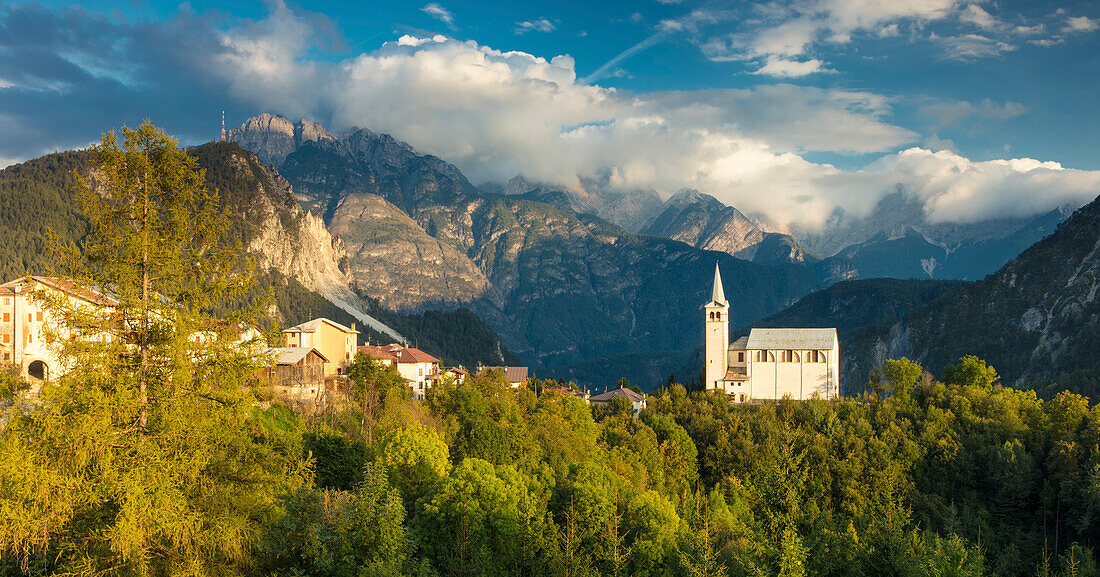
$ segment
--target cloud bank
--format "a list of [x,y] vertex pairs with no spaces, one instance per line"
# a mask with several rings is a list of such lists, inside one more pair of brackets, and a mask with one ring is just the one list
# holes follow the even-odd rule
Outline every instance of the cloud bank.
[[[419,149],[453,162],[475,182],[504,181],[515,175],[579,190],[589,178],[623,190],[654,190],[665,197],[684,187],[700,189],[743,211],[762,214],[779,226],[819,227],[838,208],[855,216],[867,214],[883,195],[899,187],[924,200],[930,220],[962,222],[1039,213],[1067,202],[1085,203],[1100,193],[1100,172],[1068,170],[1055,163],[1023,159],[976,162],[951,152],[909,147],[927,138],[891,122],[894,99],[871,92],[778,84],[738,90],[703,90],[636,94],[579,81],[572,56],[562,54],[549,58],[443,37],[405,36],[343,61],[311,56],[334,41],[331,22],[276,4],[263,20],[218,22],[185,11],[167,22],[127,24],[77,10],[54,12],[29,4],[0,11],[0,110],[11,117],[0,137],[0,157],[17,157],[75,144],[56,135],[82,135],[86,144],[105,128],[150,118],[187,139],[201,115],[211,117],[209,137],[216,135],[216,113],[228,98],[228,117],[240,119],[263,111],[316,119],[337,130],[358,126],[392,134]],[[946,124],[967,116],[1010,117],[1025,113],[1021,105],[955,102],[924,110]],[[830,164],[808,160],[816,154],[879,156],[860,170],[842,170]],[[848,28],[882,20],[869,14],[845,16]],[[13,40],[6,33],[26,35]]]

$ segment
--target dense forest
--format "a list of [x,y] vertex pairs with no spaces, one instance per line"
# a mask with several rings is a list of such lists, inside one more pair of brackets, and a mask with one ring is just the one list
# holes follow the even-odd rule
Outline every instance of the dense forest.
[[[280,492],[272,492],[265,517],[251,521],[247,553],[234,561],[217,557],[218,573],[264,575],[1032,575],[1097,575],[1093,549],[1100,527],[1100,411],[1085,398],[1065,391],[1048,400],[997,384],[995,371],[973,356],[960,360],[940,383],[911,361],[892,361],[871,379],[866,396],[837,400],[730,406],[718,395],[688,392],[676,382],[650,395],[648,408],[636,419],[628,406],[589,407],[573,396],[510,389],[497,375],[433,388],[425,401],[411,400],[397,375],[358,358],[344,404],[326,415],[298,416],[277,404],[253,410],[245,422],[257,451],[275,451],[304,465]],[[50,574],[70,566],[63,546],[34,549],[25,567],[27,574]],[[20,556],[4,552],[6,574],[20,574]],[[80,519],[72,519],[66,531],[80,531]]]

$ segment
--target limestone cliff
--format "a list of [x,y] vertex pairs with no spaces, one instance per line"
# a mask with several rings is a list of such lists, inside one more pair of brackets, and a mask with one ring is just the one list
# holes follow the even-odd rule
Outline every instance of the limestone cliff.
[[396,339],[403,338],[397,332],[366,312],[368,306],[350,287],[354,278],[345,265],[347,257],[343,242],[329,233],[322,219],[301,209],[295,201],[289,183],[272,168],[261,163],[257,156],[232,143],[213,143],[194,148],[191,153],[207,171],[207,185],[218,189],[228,210],[237,217],[231,232],[255,258],[261,270],[273,269],[289,277],[295,278],[306,288],[317,292],[372,328]]

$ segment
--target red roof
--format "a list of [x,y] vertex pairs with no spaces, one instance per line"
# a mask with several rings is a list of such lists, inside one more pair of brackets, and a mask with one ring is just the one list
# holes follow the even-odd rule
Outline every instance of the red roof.
[[404,347],[401,354],[398,358],[398,362],[405,363],[409,362],[414,363],[436,363],[440,362],[438,359],[427,353],[419,349],[410,347]]
[[359,351],[371,357],[385,360],[389,360],[400,363],[440,363],[439,359],[417,348],[407,347],[397,344],[391,344],[382,346],[375,346],[367,345],[359,347]]
[[397,357],[388,350],[387,347],[377,346],[365,345],[358,347],[358,351],[369,357],[386,361],[397,362]]

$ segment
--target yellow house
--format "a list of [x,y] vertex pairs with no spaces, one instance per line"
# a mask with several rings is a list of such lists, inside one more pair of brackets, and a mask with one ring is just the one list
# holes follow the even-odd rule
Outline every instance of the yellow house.
[[326,360],[324,371],[325,376],[343,375],[354,361],[359,333],[353,323],[350,328],[325,318],[318,318],[284,330],[284,347],[315,348]]

